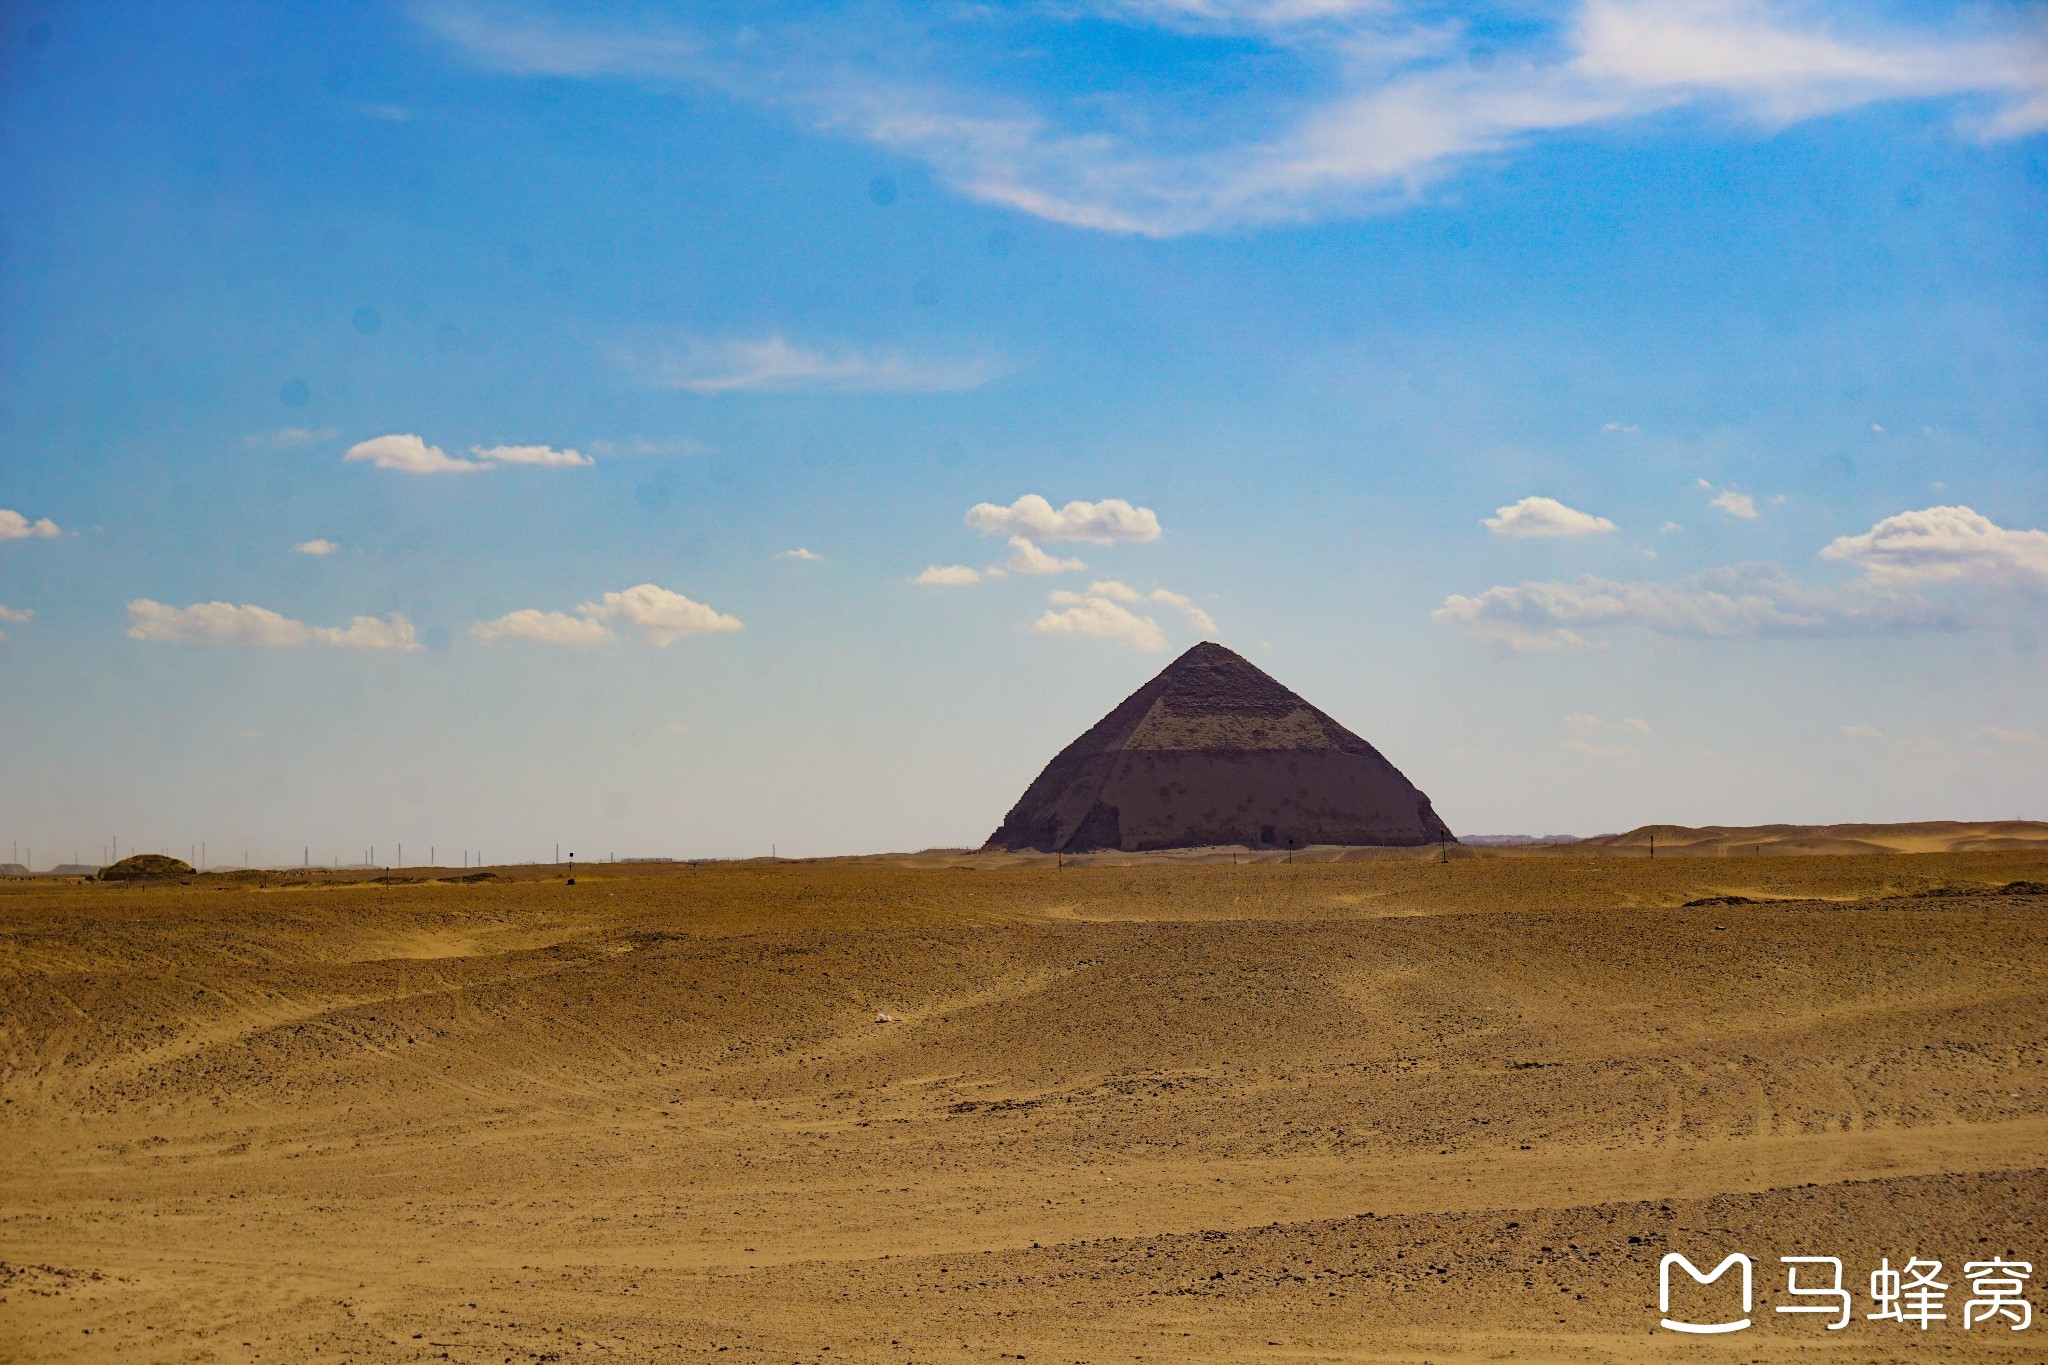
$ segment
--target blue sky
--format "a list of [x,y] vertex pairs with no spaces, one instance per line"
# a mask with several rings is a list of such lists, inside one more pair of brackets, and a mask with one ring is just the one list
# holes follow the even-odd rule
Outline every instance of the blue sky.
[[1445,7],[1321,0],[1054,0],[1013,6],[17,5],[0,43],[0,836],[49,862],[126,845],[270,860],[439,855],[831,853],[979,842],[1050,755],[1189,643],[1226,642],[1384,749],[1460,832],[1595,832],[1640,824],[2048,816],[2048,12],[2037,6],[1842,6],[1663,0]]

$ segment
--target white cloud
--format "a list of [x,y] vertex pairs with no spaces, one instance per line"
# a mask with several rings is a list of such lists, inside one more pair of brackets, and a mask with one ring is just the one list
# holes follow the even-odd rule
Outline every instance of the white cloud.
[[1095,503],[1072,501],[1057,510],[1041,495],[1026,494],[1007,507],[985,502],[974,505],[965,515],[965,525],[980,532],[1039,541],[1076,541],[1100,544],[1124,542],[1147,542],[1158,539],[1163,532],[1156,514],[1149,508],[1135,507],[1125,500],[1111,498]]
[[[1759,131],[1894,99],[1955,99],[1978,138],[2018,137],[2048,127],[2048,39],[2025,7],[1948,11],[1941,22],[1906,27],[1854,8],[1821,20],[1787,0],[1579,0],[1496,15],[1352,0],[1098,0],[1109,22],[1228,34],[1255,75],[1220,87],[1113,75],[1066,95],[1011,79],[1017,63],[976,63],[988,30],[980,7],[864,7],[860,20],[749,24],[741,38],[650,24],[579,24],[443,0],[416,11],[429,27],[481,63],[514,74],[683,81],[778,110],[817,129],[920,159],[963,195],[1077,227],[1159,236],[1310,219],[1407,201],[1475,156],[1497,158],[1539,138],[1659,115],[1733,116]],[[1070,31],[1051,17],[1029,35],[1034,49],[1056,63]]]
[[407,619],[395,612],[382,620],[368,616],[355,616],[347,628],[314,627],[312,631],[312,640],[323,645],[346,648],[407,651],[420,650],[415,628]]
[[2026,749],[2038,749],[2048,745],[2048,741],[2039,731],[2028,728],[2012,728],[1993,726],[1987,726],[1974,731],[1972,737],[1976,740],[2007,748]]
[[1091,583],[1084,593],[1061,589],[1048,594],[1051,605],[1065,610],[1048,610],[1033,625],[1034,632],[1052,634],[1083,634],[1112,639],[1141,651],[1151,652],[1167,648],[1165,636],[1155,620],[1129,609],[1146,601],[1170,605],[1184,614],[1191,626],[1206,633],[1215,630],[1215,624],[1209,615],[1184,595],[1160,588],[1147,594],[1117,580],[1099,580]]
[[[1753,496],[1730,489],[1723,489],[1710,498],[1707,505],[1733,518],[1743,520],[1755,520],[1759,514]],[[1712,486],[1702,479],[1701,484],[1703,488],[1711,490]]]
[[341,547],[334,541],[322,537],[296,544],[292,548],[295,553],[318,557],[327,556],[337,553]]
[[579,467],[594,464],[592,458],[572,449],[557,449],[542,445],[504,445],[472,448],[473,460],[449,456],[442,448],[427,444],[420,436],[408,434],[393,434],[366,440],[351,447],[344,457],[345,462],[368,462],[377,468],[415,475],[477,472],[505,465],[540,467]]
[[649,356],[622,350],[621,360],[657,386],[702,394],[742,391],[786,392],[907,393],[957,392],[978,387],[997,377],[998,368],[988,360],[917,357],[895,349],[807,348],[793,344],[778,334],[758,340],[715,341],[686,337],[679,348],[659,350]]
[[487,448],[475,447],[472,452],[476,458],[487,463],[547,467],[576,467],[593,465],[594,459],[573,449],[556,449],[543,445],[501,445]]
[[1878,728],[1867,724],[1853,724],[1840,727],[1841,734],[1846,737],[1860,739],[1883,739],[1883,734]]
[[1865,583],[1840,590],[1802,585],[1771,564],[1744,564],[1702,572],[1673,583],[1615,581],[1588,575],[1571,582],[1526,582],[1515,587],[1497,586],[1473,596],[1452,595],[1433,615],[1516,652],[1587,645],[1583,631],[1634,627],[1668,635],[1709,638],[1754,635],[1788,637],[1824,636],[1953,625],[1953,617],[1933,603]]
[[1186,596],[1163,589],[1159,589],[1149,594],[1149,599],[1171,605],[1183,613],[1192,627],[1201,632],[1213,632],[1216,628],[1213,618]]
[[[1621,582],[1586,576],[1572,582],[1532,582],[1491,588],[1474,596],[1453,595],[1433,614],[1514,653],[1588,645],[1587,630],[1633,627],[1679,636],[1822,636],[1959,627],[1971,623],[1955,603],[1966,600],[1963,588],[2048,590],[2048,532],[2006,530],[1967,507],[1935,507],[1886,517],[1865,534],[1836,538],[1819,555],[1861,569],[1864,577],[1841,587],[1801,585],[1772,564],[1745,564],[1706,571],[1675,583]],[[1946,595],[1924,596],[1920,588],[1950,587]],[[1978,606],[1996,605],[2000,598],[1978,593]]]
[[47,517],[32,521],[19,512],[0,507],[0,541],[35,538],[55,538],[61,534],[60,528]]
[[[15,624],[25,624],[31,621],[34,615],[33,610],[17,610],[0,604],[0,622]],[[0,641],[8,638],[5,630],[0,630]]]
[[1660,527],[1660,534],[1666,534],[1681,533],[1684,529],[1682,525],[1673,521],[1666,520]]
[[1607,533],[1615,530],[1615,524],[1608,519],[1578,511],[1554,499],[1540,496],[1531,496],[1497,510],[1494,516],[1484,519],[1483,523],[1493,534],[1519,538],[1568,537]]
[[1153,619],[1138,615],[1119,603],[1106,597],[1059,594],[1055,597],[1073,599],[1073,604],[1062,610],[1047,610],[1032,626],[1033,631],[1041,634],[1084,635],[1107,639],[1142,652],[1160,652],[1168,647],[1164,634]]
[[333,440],[339,433],[333,428],[316,429],[293,427],[285,427],[265,432],[254,433],[244,437],[244,444],[253,449],[288,449],[320,444]]
[[1618,422],[1608,422],[1603,424],[1602,429],[1605,432],[1633,435],[1640,434],[1640,427],[1634,424]]
[[344,457],[345,462],[369,462],[376,468],[416,475],[475,472],[490,468],[487,463],[450,457],[441,448],[427,444],[416,434],[392,434],[360,442],[350,448]]
[[1698,93],[1724,99],[1768,124],[1779,125],[1883,100],[1972,93],[2023,97],[2042,88],[2042,72],[2028,69],[2039,43],[2022,36],[2009,46],[1991,34],[1979,39],[1944,39],[1933,34],[1871,31],[1859,38],[1839,35],[1821,24],[1798,25],[1789,9],[1755,0],[1592,0],[1579,10],[1577,67],[1588,76],[1610,77],[1637,90]]
[[1193,32],[1281,32],[1360,15],[1384,8],[1385,0],[1101,0],[1093,7],[1110,17],[1128,17]]
[[1889,516],[1861,535],[1838,538],[1820,552],[1820,558],[1856,565],[1872,580],[1894,585],[1976,582],[2048,588],[2048,531],[2004,529],[1966,506],[1940,506]]
[[1009,542],[1012,548],[1012,554],[1002,567],[1008,571],[1024,575],[1048,575],[1086,570],[1087,564],[1078,558],[1061,558],[1049,554],[1023,536],[1012,536]]
[[445,39],[467,50],[473,57],[495,69],[521,75],[578,76],[667,76],[688,73],[704,49],[695,37],[669,29],[622,30],[610,32],[582,29],[542,16],[515,18],[456,4],[428,3],[418,8],[419,17]]
[[145,598],[127,603],[130,624],[125,633],[130,639],[165,642],[277,647],[303,644],[311,637],[306,625],[263,607],[215,601],[177,608]]
[[592,620],[613,621],[637,628],[651,644],[662,648],[694,634],[742,630],[742,621],[677,593],[646,582],[619,592],[606,592],[599,602],[580,604],[577,611]]
[[582,648],[595,647],[617,638],[602,622],[559,612],[545,612],[529,608],[514,611],[498,618],[473,624],[469,630],[470,636],[483,641],[522,640],[549,645]]
[[981,572],[969,566],[961,565],[931,565],[909,580],[912,584],[923,586],[965,586],[980,582],[982,578]]
[[616,639],[607,622],[633,627],[651,644],[662,648],[695,634],[743,629],[741,621],[680,594],[647,582],[619,592],[606,592],[599,601],[579,604],[576,615],[530,608],[517,610],[492,620],[473,624],[468,633],[482,641],[516,639],[557,646],[591,648]]
[[127,603],[130,623],[125,633],[131,640],[258,647],[289,647],[309,643],[348,648],[407,650],[419,649],[413,625],[396,612],[384,620],[358,615],[347,628],[313,627],[263,607],[215,601],[178,608],[144,598]]
[[797,547],[780,552],[776,557],[786,559],[807,562],[820,562],[824,557],[803,547]]

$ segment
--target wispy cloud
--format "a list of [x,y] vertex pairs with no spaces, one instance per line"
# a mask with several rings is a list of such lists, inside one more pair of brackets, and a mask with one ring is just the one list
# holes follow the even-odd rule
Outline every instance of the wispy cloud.
[[363,649],[412,651],[420,648],[414,626],[403,617],[395,613],[383,619],[367,616],[353,616],[350,626],[344,628],[314,627],[311,633],[314,643],[337,647]]
[[[863,10],[868,32],[851,23],[749,24],[743,37],[650,24],[584,23],[456,3],[433,3],[418,11],[428,27],[481,64],[510,74],[684,82],[773,107],[823,133],[859,139],[924,162],[963,195],[1073,226],[1158,236],[1309,219],[1406,201],[1476,156],[1505,154],[1541,137],[1683,111],[1766,130],[1895,99],[1954,99],[1964,111],[1964,133],[1981,139],[2021,136],[2048,128],[2048,38],[2023,10],[1959,12],[1940,24],[1898,25],[1858,12],[1827,21],[1773,0],[1580,0],[1547,10],[1511,7],[1507,24],[1448,19],[1440,9],[1353,0],[1113,0],[1025,15],[1034,45],[1055,54],[1070,35],[1060,16],[1087,8],[1115,23],[1195,35],[1223,33],[1261,55],[1272,78],[1188,90],[1151,78],[1063,93],[1016,87],[1013,62],[976,59],[989,21],[977,6]],[[894,41],[874,41],[874,25],[891,25]]]
[[1052,606],[1031,626],[1035,633],[1092,636],[1111,640],[1142,652],[1156,652],[1167,648],[1167,638],[1155,618],[1133,609],[1150,602],[1176,608],[1194,629],[1208,633],[1216,629],[1213,619],[1187,596],[1161,588],[1146,594],[1118,580],[1097,580],[1084,591],[1057,590],[1048,595]]
[[1168,647],[1165,635],[1153,617],[1139,615],[1118,601],[1102,596],[1085,596],[1069,593],[1056,595],[1055,602],[1067,602],[1061,610],[1049,609],[1033,623],[1032,631],[1043,634],[1088,636],[1109,640],[1140,652],[1162,652]]
[[1707,638],[1753,635],[1788,637],[1826,636],[1954,625],[1953,614],[1919,598],[1862,584],[1839,589],[1800,584],[1775,565],[1751,563],[1706,571],[1675,582],[1616,581],[1588,575],[1569,582],[1526,582],[1516,586],[1496,586],[1474,596],[1453,595],[1433,614],[1516,653],[1589,645],[1586,632],[1631,627],[1668,635]]
[[1971,738],[1979,742],[2006,749],[2031,751],[2048,748],[2048,739],[2035,729],[1986,726],[1973,732]]
[[521,640],[547,645],[577,648],[591,648],[611,641],[617,637],[602,622],[564,613],[527,608],[513,611],[495,619],[475,623],[468,629],[471,636],[482,641]]
[[573,449],[557,449],[542,445],[500,445],[491,447],[477,447],[472,451],[476,458],[488,464],[517,465],[547,467],[579,467],[594,464],[592,458]]
[[1701,489],[1713,494],[1708,501],[1708,506],[1738,520],[1755,520],[1760,515],[1753,496],[1730,489],[1715,490],[1714,486],[1705,479],[1700,479],[1697,484]]
[[956,565],[931,565],[909,580],[913,585],[950,587],[971,585],[981,582],[983,574],[972,566]]
[[797,547],[779,552],[776,557],[804,562],[821,562],[824,557],[804,547]]
[[2000,601],[2036,601],[2048,585],[2048,531],[2006,529],[1966,507],[1936,507],[1889,516],[1862,535],[1839,537],[1818,553],[1821,559],[1854,565],[1863,577],[1841,586],[1802,584],[1776,565],[1750,563],[1715,569],[1673,582],[1616,581],[1587,575],[1569,582],[1527,582],[1449,598],[1433,615],[1514,653],[1591,645],[1588,632],[1625,627],[1700,638],[1743,636],[1804,637],[1959,628],[1994,617]]
[[356,443],[344,455],[344,462],[366,462],[376,468],[418,476],[480,472],[503,466],[556,467],[579,467],[594,464],[591,458],[573,449],[556,449],[543,445],[505,445],[471,448],[471,458],[454,457],[415,434],[391,434]]
[[[15,624],[28,624],[33,618],[34,614],[32,610],[14,609],[0,603],[0,622]],[[0,641],[8,638],[5,630],[0,630]]]
[[1516,538],[1548,538],[1581,536],[1615,531],[1615,524],[1608,519],[1579,511],[1549,497],[1531,496],[1499,509],[1482,523],[1493,534]]
[[414,475],[480,472],[490,467],[484,462],[451,457],[440,447],[427,444],[420,436],[409,434],[392,434],[360,442],[350,448],[344,457],[344,462],[366,462],[376,468]]
[[484,641],[517,640],[562,647],[589,648],[614,640],[613,624],[637,629],[647,642],[662,649],[692,635],[742,630],[743,622],[684,595],[648,582],[578,605],[575,615],[528,608],[470,626],[470,636]]
[[24,515],[14,510],[0,508],[0,541],[23,539],[55,538],[63,534],[55,522],[47,518],[42,518],[32,521]]
[[644,350],[621,349],[620,361],[656,386],[708,395],[736,392],[939,393],[974,389],[997,377],[1000,369],[988,359],[918,356],[897,349],[798,345],[777,334],[758,339],[716,340],[688,337],[672,344]]
[[346,628],[313,627],[261,606],[214,601],[180,608],[144,598],[126,604],[130,623],[125,633],[131,639],[154,642],[272,648],[314,644],[345,648],[408,651],[420,649],[413,625],[396,612],[384,619],[357,615]]
[[322,537],[295,544],[292,548],[295,553],[318,557],[330,556],[338,552],[341,547],[334,541]]
[[1009,572],[1024,575],[1051,575],[1086,570],[1087,564],[1078,558],[1064,558],[1051,555],[1023,536],[1011,536],[1009,542],[1013,551],[1002,567]]

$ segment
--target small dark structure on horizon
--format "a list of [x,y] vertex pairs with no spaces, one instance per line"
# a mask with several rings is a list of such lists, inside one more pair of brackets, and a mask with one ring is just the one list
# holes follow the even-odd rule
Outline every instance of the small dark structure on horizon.
[[1228,648],[1206,641],[1187,651],[1051,760],[985,845],[991,849],[1078,852],[1108,849],[1132,851],[1229,844],[1295,849],[1313,844],[1417,846],[1455,840],[1424,795],[1373,747]]

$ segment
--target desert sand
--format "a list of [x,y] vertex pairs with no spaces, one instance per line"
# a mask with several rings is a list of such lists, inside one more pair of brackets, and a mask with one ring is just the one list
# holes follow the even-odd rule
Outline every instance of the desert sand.
[[[47,1360],[1531,1361],[2048,1359],[2048,1326],[1962,1330],[1962,1261],[2003,1253],[2048,1270],[2048,896],[2003,888],[2048,880],[2048,850],[1669,858],[1599,847],[1429,858],[1302,855],[956,855],[798,863],[513,869],[466,883],[447,873],[195,876],[143,887],[10,879],[0,895],[0,1359]],[[1758,1260],[1756,1326],[1727,1338],[1683,1338],[1657,1328],[1657,1262],[1669,1250],[1707,1265],[1738,1249]],[[1862,1285],[1880,1257],[1944,1260],[1951,1316],[1927,1331],[1866,1319]],[[1860,1316],[1844,1331],[1776,1313],[1785,1254],[1843,1257]]]

